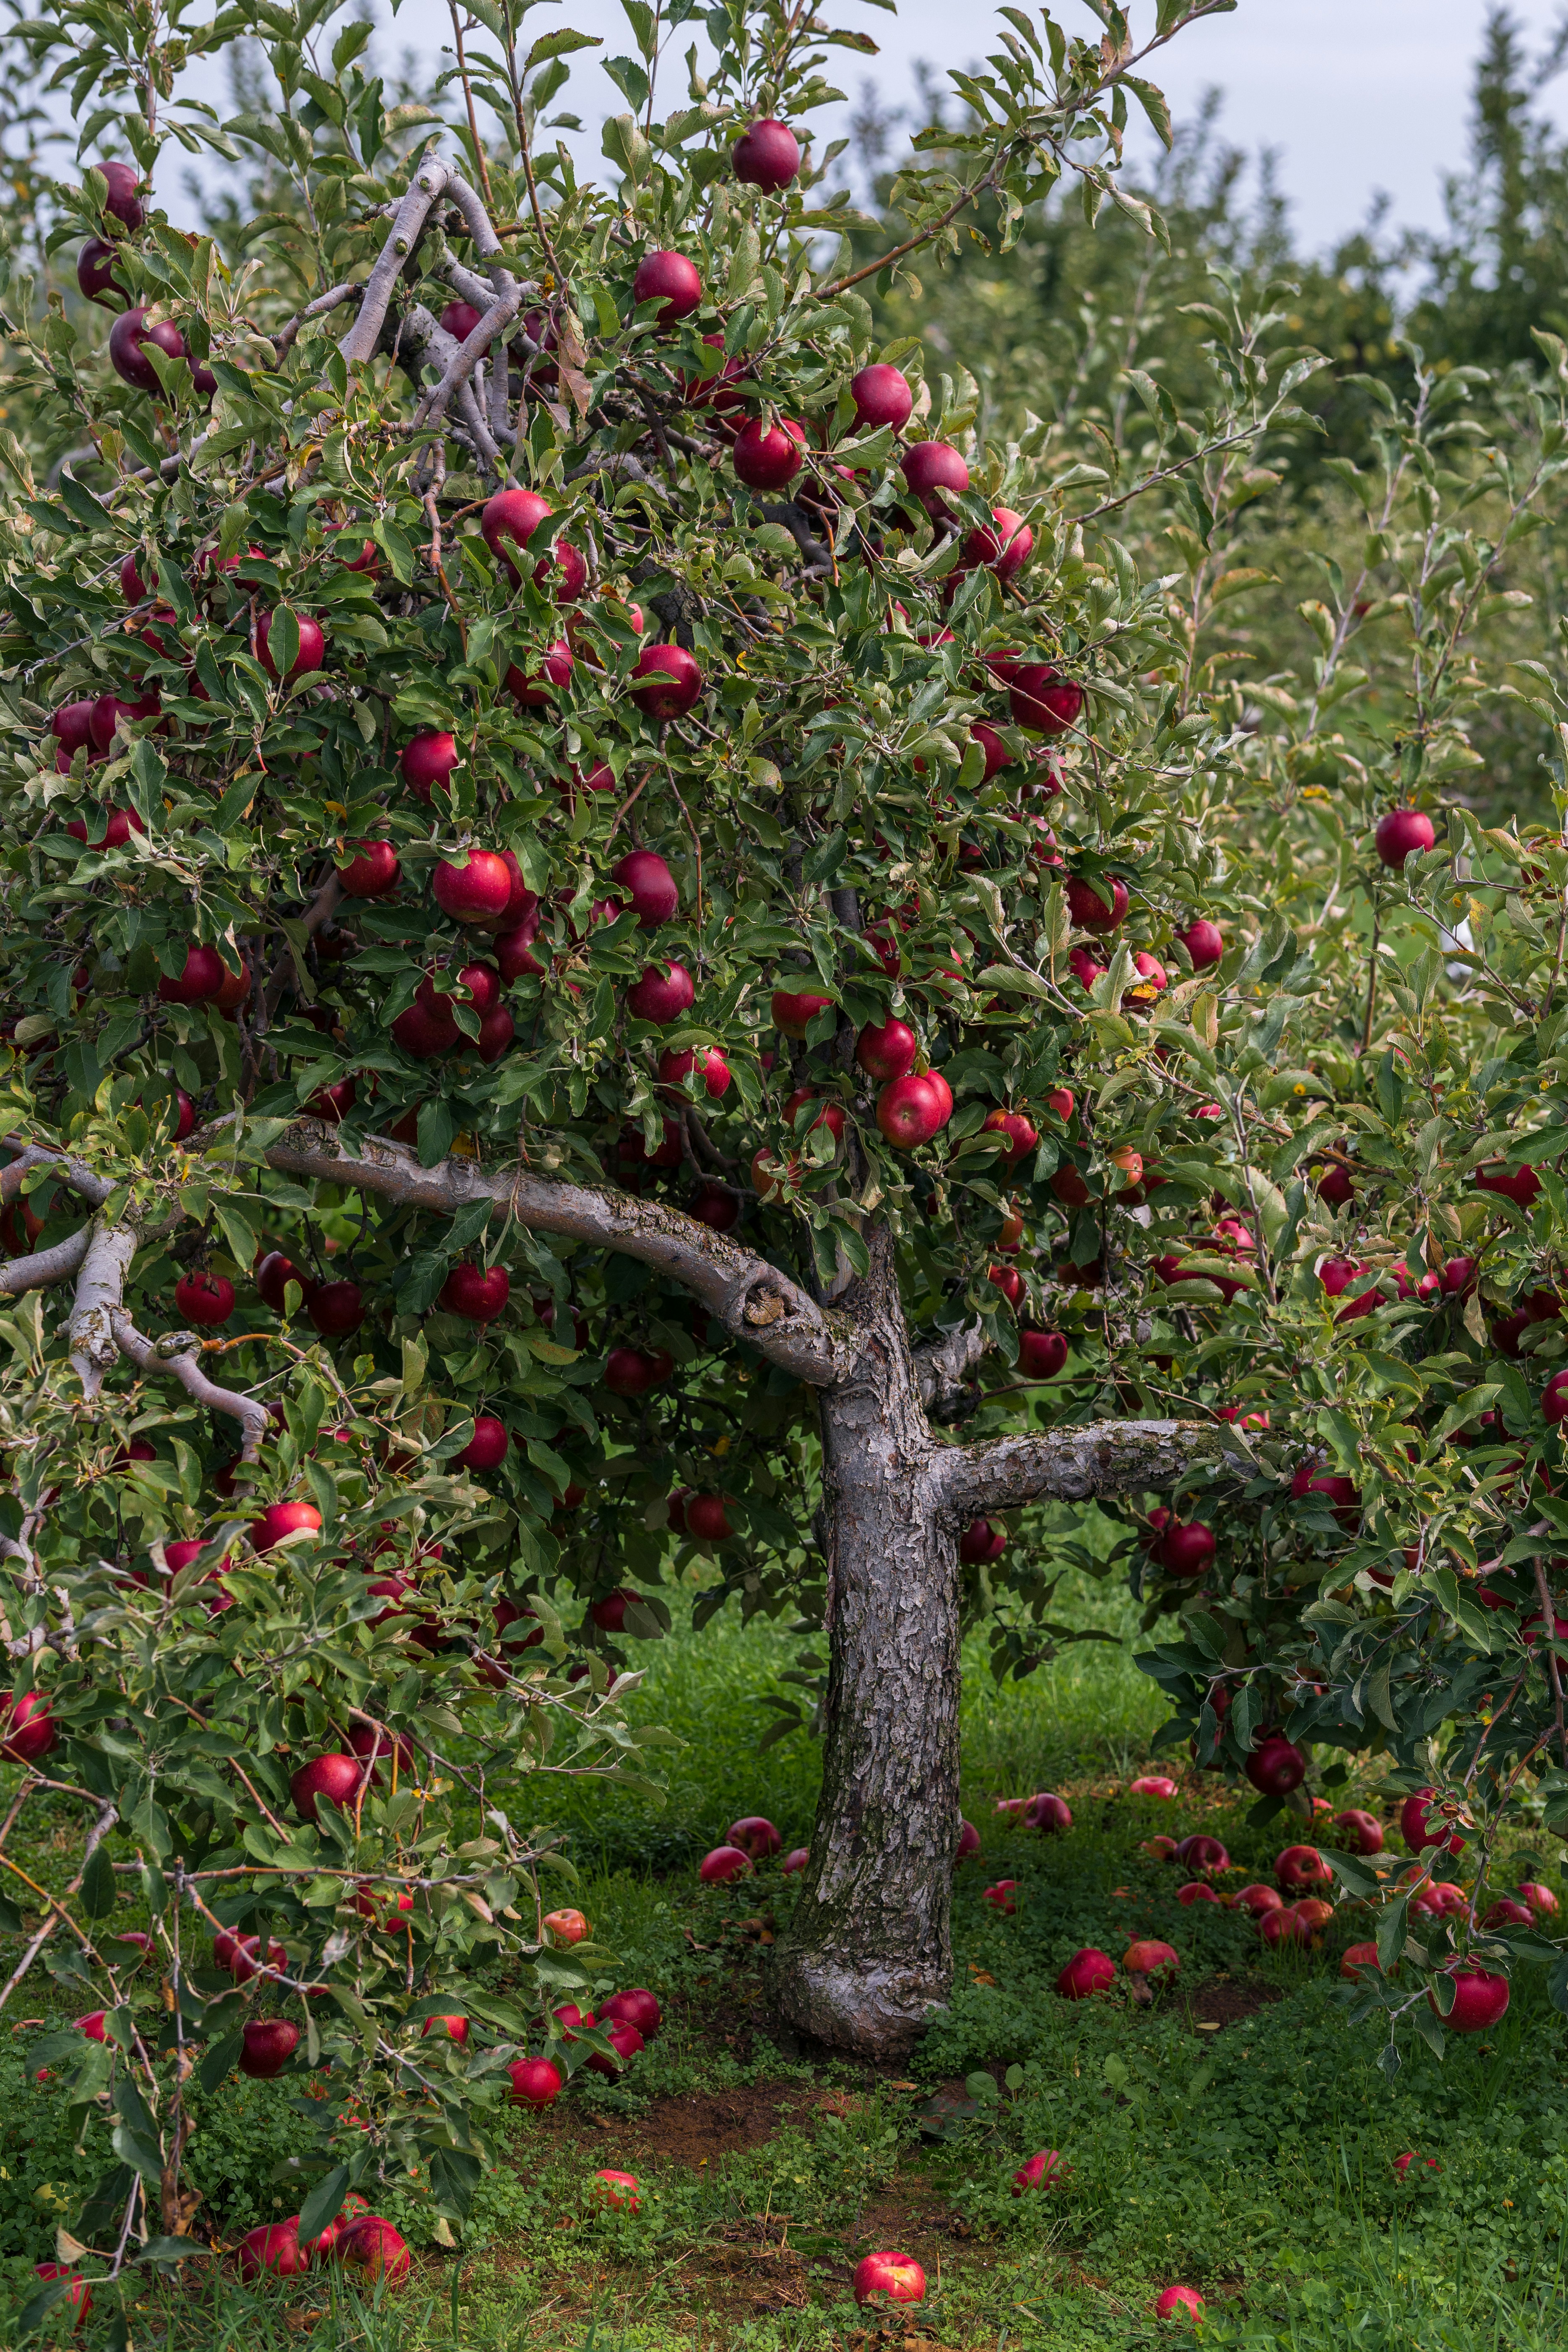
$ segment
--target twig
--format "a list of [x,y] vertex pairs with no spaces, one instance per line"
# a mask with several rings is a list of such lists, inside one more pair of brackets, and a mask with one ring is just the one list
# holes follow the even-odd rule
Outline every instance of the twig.
[[[0,1992],[0,2009],[25,1979],[37,1955],[63,1918],[87,1950],[97,1958],[90,1941],[58,1899],[35,1887],[50,1907],[49,1916],[35,1936]],[[87,1838],[79,1871],[65,1892],[68,1898],[79,1892],[89,1862],[119,1816],[114,1803],[105,1803]],[[26,1874],[0,1852],[0,1861],[25,1879]]]

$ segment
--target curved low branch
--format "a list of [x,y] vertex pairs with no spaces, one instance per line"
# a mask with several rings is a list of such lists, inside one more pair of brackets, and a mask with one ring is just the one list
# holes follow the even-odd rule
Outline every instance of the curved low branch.
[[921,1403],[930,1417],[939,1422],[955,1416],[972,1399],[973,1391],[965,1375],[985,1354],[990,1342],[984,1321],[977,1318],[914,1349],[912,1359]]
[[5,1261],[0,1266],[0,1297],[17,1297],[35,1289],[44,1288],[76,1274],[86,1257],[92,1227],[84,1225],[74,1234],[43,1251]]
[[1106,1422],[1020,1433],[970,1447],[952,1447],[939,1456],[935,1473],[942,1512],[955,1521],[1045,1498],[1084,1501],[1099,1496],[1167,1488],[1193,1468],[1224,1463],[1248,1476],[1257,1465],[1233,1446],[1229,1432],[1211,1424],[1162,1420]]
[[197,1358],[202,1343],[199,1334],[189,1331],[170,1332],[154,1342],[138,1330],[124,1308],[110,1308],[109,1319],[117,1348],[147,1375],[174,1378],[197,1403],[237,1419],[245,1431],[240,1460],[252,1465],[270,1423],[268,1408],[257,1400],[211,1381],[201,1370]]
[[489,1174],[467,1160],[450,1160],[426,1170],[408,1150],[384,1138],[366,1138],[358,1158],[342,1150],[332,1129],[317,1121],[300,1121],[265,1153],[268,1164],[280,1172],[360,1190],[404,1205],[450,1215],[468,1203],[489,1197],[497,1214],[509,1213],[529,1229],[565,1235],[632,1256],[682,1282],[732,1336],[808,1384],[828,1387],[846,1375],[858,1354],[858,1342],[848,1323],[826,1316],[787,1276],[761,1256],[666,1203],[534,1176],[525,1170]]

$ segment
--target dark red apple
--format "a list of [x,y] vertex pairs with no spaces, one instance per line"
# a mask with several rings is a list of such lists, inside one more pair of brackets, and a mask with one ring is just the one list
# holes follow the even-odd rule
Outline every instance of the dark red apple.
[[396,854],[389,841],[362,841],[350,845],[353,853],[347,865],[338,867],[338,881],[345,897],[368,899],[384,897],[396,888],[400,877],[400,864]]
[[510,2063],[506,2070],[511,2087],[510,2095],[513,2102],[538,2109],[548,2107],[559,2097],[563,2084],[563,2074],[551,2061],[542,2058],[521,2057]]
[[153,363],[145,353],[150,344],[173,360],[185,358],[185,345],[178,328],[166,320],[149,327],[146,323],[146,306],[143,302],[121,313],[111,327],[109,339],[109,357],[115,373],[131,387],[163,398],[163,384]]
[[281,2222],[259,2225],[244,2234],[237,2249],[238,2273],[247,2284],[266,2274],[280,2277],[293,2277],[306,2273],[310,2267],[310,2253],[298,2241],[299,2216]]
[[750,488],[768,492],[783,490],[800,470],[805,436],[805,427],[794,420],[783,418],[774,425],[767,428],[761,418],[753,418],[742,426],[731,448],[731,462],[738,479]]
[[102,828],[98,839],[89,841],[88,823],[73,819],[65,825],[68,834],[96,851],[102,851],[123,845],[132,832],[144,835],[145,828],[134,812],[111,808],[100,811],[94,822]]
[[539,709],[550,708],[556,692],[570,688],[574,666],[571,647],[563,641],[557,641],[526,672],[514,666],[509,667],[504,681],[505,688],[521,708]]
[[1129,900],[1125,884],[1117,877],[1072,877],[1067,884],[1068,910],[1075,926],[1103,934],[1117,929],[1126,916]]
[[341,1279],[321,1285],[313,1290],[307,1303],[307,1312],[313,1326],[322,1336],[331,1339],[349,1337],[360,1328],[365,1317],[362,1286],[351,1279]]
[[626,1347],[612,1349],[605,1360],[605,1385],[615,1394],[629,1397],[644,1394],[668,1379],[673,1368],[672,1360],[663,1349],[644,1350]]
[[793,183],[801,168],[801,148],[793,131],[782,121],[773,117],[753,121],[731,149],[731,163],[736,179],[766,194],[778,194]]
[[494,1415],[480,1413],[475,1416],[474,1433],[468,1445],[456,1457],[458,1465],[477,1472],[487,1472],[497,1468],[505,1458],[509,1448],[508,1433],[503,1423]]
[[444,1311],[480,1323],[489,1323],[503,1312],[510,1298],[510,1278],[506,1269],[499,1265],[487,1269],[468,1262],[454,1265],[443,1286],[437,1302]]
[[612,879],[625,890],[641,928],[651,929],[674,918],[679,910],[679,891],[667,862],[652,851],[636,850],[622,857],[612,869]]
[[680,963],[672,961],[662,966],[650,966],[626,993],[626,1006],[637,1018],[658,1025],[667,1025],[692,1007],[696,992],[690,974]]
[[388,2287],[399,2286],[407,2279],[413,2263],[409,2246],[392,2222],[373,2214],[361,2214],[341,2231],[331,2250],[332,2256],[371,2286],[384,2279]]
[[241,2073],[255,2079],[270,2079],[279,2074],[297,2047],[300,2037],[299,2026],[284,2019],[275,2017],[247,2020],[242,2029],[243,2049],[238,2063]]
[[[79,289],[86,299],[110,310],[123,310],[132,301],[131,292],[113,274],[119,256],[117,246],[94,236],[85,242],[78,255],[77,276]],[[106,299],[111,295],[119,300]]]
[[851,380],[848,388],[856,405],[855,430],[861,434],[886,425],[898,433],[907,422],[913,407],[913,391],[900,369],[889,363],[873,363],[860,370]]
[[163,973],[159,978],[157,992],[162,1002],[192,1006],[216,1000],[223,987],[227,973],[216,948],[198,943],[189,948],[183,970],[177,979]]
[[[705,1542],[722,1542],[730,1539],[733,1532],[728,1519],[722,1496],[693,1495],[686,1502],[685,1515],[688,1532],[695,1539]],[[734,1839],[731,1832],[731,1842],[741,1843]]]
[[1209,969],[1222,961],[1225,951],[1225,940],[1219,927],[1206,919],[1199,918],[1176,934],[1196,971]]
[[657,644],[645,647],[639,654],[633,677],[630,698],[645,714],[659,723],[676,720],[692,709],[701,696],[704,684],[703,674],[693,656],[679,645]]
[[[295,614],[299,641],[299,649],[289,673],[290,678],[319,670],[323,665],[326,641],[320,625],[309,614]],[[271,614],[264,612],[259,615],[256,626],[257,656],[266,673],[276,680],[279,675],[268,650]]]
[[111,747],[121,720],[134,721],[157,715],[161,709],[161,698],[155,689],[151,689],[132,703],[112,695],[100,696],[92,705],[89,724],[91,744],[98,752],[106,754]]
[[255,1275],[256,1288],[265,1303],[279,1315],[285,1311],[287,1285],[291,1281],[298,1285],[307,1305],[316,1286],[313,1277],[296,1265],[281,1252],[272,1251],[262,1258]]
[[[1489,2031],[1500,2021],[1510,2004],[1510,1983],[1506,1976],[1479,1969],[1467,1969],[1455,1962],[1445,1970],[1454,1984],[1454,1999],[1448,2015],[1443,2021],[1455,2033],[1472,2034]],[[1427,2000],[1435,2014],[1442,2016],[1434,1994],[1428,1990]]]
[[731,1083],[731,1074],[722,1051],[716,1047],[678,1050],[668,1049],[659,1055],[658,1069],[660,1081],[667,1085],[677,1085],[694,1070],[700,1076],[704,1091],[712,1100],[721,1097]]
[[901,470],[908,487],[930,514],[936,518],[950,514],[945,494],[963,495],[969,488],[969,467],[961,454],[951,446],[934,441],[920,441],[908,449],[901,462]]
[[1002,1556],[1006,1545],[1005,1530],[993,1527],[989,1519],[980,1518],[971,1523],[961,1537],[958,1549],[960,1560],[967,1565],[988,1562]]
[[662,2024],[662,2014],[658,2001],[649,1990],[639,1987],[615,1993],[598,2005],[596,2014],[601,2021],[609,2019],[628,2023],[635,2027],[646,2044],[657,2039]]
[[686,255],[662,248],[644,255],[634,276],[632,292],[635,306],[657,299],[664,305],[657,315],[657,324],[666,329],[696,310],[703,298],[703,284],[697,268]]
[[962,554],[964,568],[982,567],[992,569],[1003,584],[1014,579],[1028,561],[1033,550],[1033,533],[1019,513],[999,506],[993,509],[992,524],[971,531],[964,540]]
[[43,1694],[35,1691],[17,1697],[7,1692],[0,1699],[0,1752],[8,1761],[31,1765],[40,1759],[56,1746],[58,1735]]
[[711,1850],[703,1859],[699,1869],[700,1881],[706,1885],[729,1883],[750,1874],[754,1867],[751,1858],[742,1848],[727,1843]]
[[225,1277],[213,1276],[203,1270],[185,1275],[175,1284],[175,1307],[188,1323],[214,1328],[229,1319],[237,1299],[234,1286]]
[[1068,1353],[1068,1342],[1062,1334],[1025,1328],[1019,1331],[1018,1368],[1026,1381],[1042,1381],[1056,1378],[1065,1367]]
[[1244,1768],[1247,1780],[1265,1796],[1287,1796],[1301,1784],[1308,1765],[1300,1750],[1279,1734],[1264,1736],[1247,1758]]
[[1157,1558],[1169,1573],[1184,1578],[1201,1575],[1214,1559],[1216,1547],[1213,1530],[1203,1522],[1182,1523],[1172,1520],[1163,1530],[1157,1548]]
[[1384,1831],[1375,1816],[1364,1810],[1350,1809],[1333,1815],[1333,1826],[1340,1833],[1345,1851],[1367,1856],[1383,1851],[1384,1843]]
[[470,302],[458,299],[447,303],[440,315],[439,323],[443,331],[461,344],[481,322],[484,314]]
[[1074,2000],[1085,1999],[1109,1990],[1116,1977],[1116,1966],[1109,1955],[1098,1948],[1083,1948],[1069,1959],[1056,1979],[1056,1990],[1060,1997]]

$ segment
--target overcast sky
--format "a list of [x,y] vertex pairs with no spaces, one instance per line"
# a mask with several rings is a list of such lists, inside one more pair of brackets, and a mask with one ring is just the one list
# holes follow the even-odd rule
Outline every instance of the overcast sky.
[[[1432,226],[1441,219],[1441,177],[1465,160],[1470,81],[1490,0],[1241,0],[1235,13],[1207,20],[1177,37],[1152,71],[1168,93],[1177,120],[1191,116],[1209,85],[1224,90],[1223,133],[1244,148],[1275,148],[1299,243],[1314,251],[1361,222],[1376,191],[1387,191],[1401,223]],[[942,0],[900,0],[897,17],[858,0],[823,0],[829,21],[877,38],[882,53],[871,60],[840,48],[827,53],[838,83],[858,101],[863,79],[874,79],[886,108],[911,105],[917,59],[944,69],[973,63],[994,43],[994,10]],[[404,0],[393,22],[387,0],[371,0],[381,24],[384,63],[409,46],[436,67],[451,30],[446,0]],[[609,56],[632,48],[619,0],[544,0],[531,22],[539,31],[564,25],[605,37]],[[559,106],[571,106],[593,133],[581,142],[584,164],[597,160],[599,122],[625,102],[585,52]],[[1511,0],[1511,12],[1538,48],[1568,0]],[[1083,0],[1057,0],[1058,12],[1072,29],[1094,27]],[[1130,14],[1136,32],[1152,20],[1154,0],[1134,0]],[[1550,93],[1554,114],[1568,107],[1568,76]],[[683,26],[674,44],[683,53],[693,35]],[[223,103],[227,93],[206,88],[202,92]]]

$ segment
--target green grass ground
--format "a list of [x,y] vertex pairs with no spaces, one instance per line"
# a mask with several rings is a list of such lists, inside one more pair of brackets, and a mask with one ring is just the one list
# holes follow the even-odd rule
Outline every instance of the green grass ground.
[[[1208,2297],[1204,2342],[1269,2352],[1537,2352],[1568,2338],[1568,2029],[1526,1977],[1500,2030],[1484,2043],[1451,2042],[1444,2064],[1415,2044],[1391,2088],[1377,2069],[1374,2030],[1350,2027],[1338,1990],[1338,1955],[1365,1927],[1335,1923],[1319,1953],[1267,1953],[1241,1916],[1173,1900],[1178,1874],[1139,1851],[1153,1830],[1205,1826],[1257,1877],[1296,1830],[1248,1831],[1235,1792],[1194,1777],[1172,1806],[1120,1793],[1145,1755],[1160,1703],[1122,1647],[1076,1647],[1023,1685],[995,1688],[978,1651],[965,1662],[964,1805],[985,1846],[958,1878],[957,1981],[951,2011],[898,2082],[803,2063],[767,2038],[763,1940],[789,1896],[785,1882],[700,1891],[694,1861],[741,1811],[766,1811],[791,1844],[809,1835],[818,1757],[800,1736],[757,1755],[765,1706],[796,1645],[774,1629],[719,1627],[651,1646],[637,1708],[689,1742],[672,1764],[668,1805],[572,1788],[555,1793],[552,1817],[570,1823],[596,1939],[617,1951],[616,1981],[653,1987],[668,2022],[623,2088],[580,2078],[548,2119],[520,2118],[455,2252],[434,2245],[416,2210],[386,2207],[426,2243],[414,2285],[376,2310],[331,2305],[327,2280],[253,2296],[212,2268],[205,2290],[130,2312],[131,2342],[215,2352],[269,2352],[287,2344],[384,2352],[794,2352],[917,2344],[974,2352],[1110,2352],[1181,2338],[1151,2313],[1159,2288],[1182,2279]],[[0,2063],[0,2243],[16,2284],[46,2243],[79,2169],[16,2055]],[[289,2144],[284,2086],[245,2084],[213,2103],[205,2185],[226,2241],[274,2211],[270,2166]],[[1182,1954],[1180,1990],[1145,2009],[1117,2000],[1068,2005],[1051,1989],[1063,1959],[1084,1942],[1121,1953],[1132,1932],[1161,1935]],[[915,2252],[931,2282],[923,2306],[869,2324],[847,2296],[853,2261],[885,2244]],[[1075,1829],[1050,1842],[1004,1825],[994,1798],[1043,1787],[1070,1795]],[[601,2165],[636,2173],[643,2193],[637,2215],[595,2212],[584,2186]],[[1063,2188],[1015,2199],[1010,2179],[1026,2155],[1058,2147],[1072,2168]],[[1116,1593],[1096,1586],[1080,1596],[1084,1622],[1117,1622]],[[1017,1881],[1016,1914],[996,1916],[981,1890],[1001,1876]],[[1407,2148],[1439,2161],[1400,2180],[1392,2159]],[[76,2341],[107,2344],[97,2313]]]

